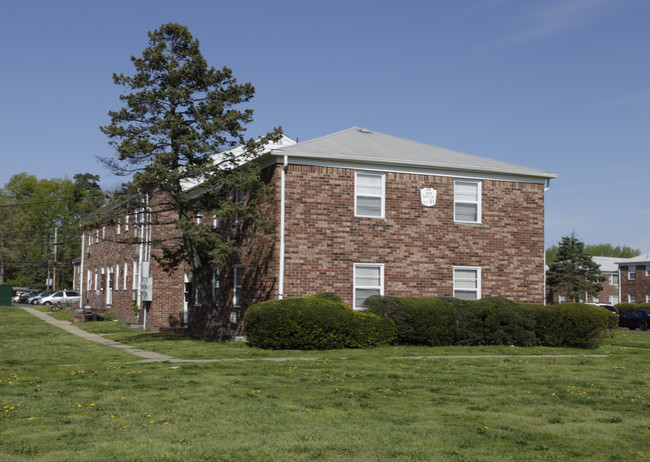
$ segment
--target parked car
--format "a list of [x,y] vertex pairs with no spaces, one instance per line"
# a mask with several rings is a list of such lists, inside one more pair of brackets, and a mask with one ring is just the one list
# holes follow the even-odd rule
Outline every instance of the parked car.
[[619,317],[619,327],[626,327],[630,329],[630,330],[634,330],[638,328],[643,331],[647,330],[650,323],[650,309],[635,309],[626,312]]
[[600,306],[607,309],[612,312],[618,316],[620,316],[620,314],[618,310],[615,306],[609,304],[601,303],[586,303],[592,305]]
[[24,303],[22,304],[28,303],[28,300],[32,297],[38,295],[39,291],[35,290],[28,292],[24,292],[20,295],[19,296],[17,302],[20,303]]
[[40,299],[39,304],[42,305],[48,305],[66,303],[74,303],[80,301],[80,296],[78,292],[74,291],[67,291],[57,291],[50,295],[44,297]]
[[46,291],[36,294],[28,299],[27,303],[34,305],[39,304],[40,300],[45,297],[54,293],[56,291]]

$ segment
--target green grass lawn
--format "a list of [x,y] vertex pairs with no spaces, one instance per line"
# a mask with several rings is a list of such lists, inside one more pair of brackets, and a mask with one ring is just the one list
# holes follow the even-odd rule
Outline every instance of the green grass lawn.
[[[250,348],[242,343],[222,344],[199,337],[150,334],[132,330],[117,322],[88,323],[79,326],[119,341],[180,358],[252,360],[197,363],[137,363],[138,358],[117,349],[89,342],[49,325],[18,308],[1,307],[0,312],[0,436],[0,461],[199,461],[340,460],[363,461],[419,460],[479,461],[488,460],[605,460],[638,461],[650,459],[650,334],[619,333],[591,350],[499,347],[398,347],[357,350],[269,352]],[[601,355],[605,357],[550,357],[561,354]],[[276,363],[261,358],[290,358]],[[65,313],[54,313],[56,318],[69,316]],[[413,356],[447,356],[418,359]]]

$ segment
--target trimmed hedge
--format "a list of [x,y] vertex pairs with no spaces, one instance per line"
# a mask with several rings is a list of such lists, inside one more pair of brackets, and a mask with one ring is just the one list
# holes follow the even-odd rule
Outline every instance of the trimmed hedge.
[[365,305],[370,312],[393,320],[397,329],[397,340],[399,344],[424,345],[436,346],[453,344],[456,340],[457,334],[456,315],[457,311],[453,304],[440,298],[376,296],[372,296],[365,301]]
[[268,349],[316,349],[361,348],[393,343],[397,335],[393,321],[368,313],[356,312],[331,293],[301,298],[289,298],[258,303],[248,308],[244,320],[243,329],[248,343],[253,346]]
[[474,301],[467,301],[460,307],[457,317],[457,321],[459,325],[457,343],[463,345],[506,345],[531,346],[536,344],[535,327],[535,321],[523,311],[517,303],[501,297],[490,297]]
[[525,304],[521,304],[522,308],[535,320],[535,334],[539,345],[555,347],[567,346],[588,348],[597,346],[604,337],[608,335],[609,329],[615,329],[617,325],[617,316],[608,310],[598,306],[579,303],[560,304],[544,306]]
[[520,303],[497,297],[490,297],[475,301],[470,301],[453,298],[375,297],[366,300],[369,311],[392,319],[396,325],[398,342],[402,344],[425,345],[446,345],[450,344],[471,345],[506,345],[529,346],[537,345],[557,347],[563,346],[584,347],[595,347],[617,324],[617,317],[603,307],[578,303],[544,306]]

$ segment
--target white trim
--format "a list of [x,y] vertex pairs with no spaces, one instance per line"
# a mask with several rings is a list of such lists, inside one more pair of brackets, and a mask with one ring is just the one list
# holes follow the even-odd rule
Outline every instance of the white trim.
[[278,298],[280,299],[284,298],[285,257],[285,221],[286,199],[286,174],[288,167],[288,158],[285,154],[284,159],[284,163],[281,170],[281,199],[280,222],[280,255],[279,270],[278,293]]
[[[354,202],[354,217],[384,219],[385,217],[385,205],[386,199],[385,174],[382,172],[367,171],[362,170],[358,171],[355,171]],[[377,177],[381,180],[381,188],[379,196],[366,194],[359,194],[358,189],[358,179],[359,175],[370,177],[370,176]],[[364,215],[358,213],[358,198],[361,197],[380,198],[380,216],[372,215]]]
[[[454,182],[454,223],[461,223],[482,224],[482,182],[477,180],[455,179]],[[468,184],[476,184],[477,201],[464,201],[460,200],[456,197],[457,191],[457,185],[461,183]],[[477,219],[469,221],[462,220],[458,220],[456,216],[456,207],[458,203],[463,204],[467,204],[476,205],[476,211]]]
[[[476,293],[476,298],[477,300],[482,298],[482,274],[481,267],[475,266],[453,266],[453,296],[456,297],[456,292],[472,293]],[[457,287],[457,283],[456,272],[458,270],[476,271],[476,279],[472,278],[471,281],[476,281],[476,288]]]
[[[548,180],[557,177],[545,178],[503,173],[494,173],[475,171],[467,171],[461,170],[412,167],[402,167],[376,163],[349,162],[332,160],[322,160],[291,156],[289,161],[289,165],[296,165],[315,166],[356,170],[365,170],[386,173],[397,173],[455,178],[462,179],[485,180],[507,181],[545,185]],[[260,163],[262,169],[274,164],[283,164],[282,156],[273,156],[274,160],[266,162]]]
[[[636,269],[636,265],[628,265],[628,280],[636,280],[636,273],[637,275]],[[632,274],[634,274],[634,277],[632,277]],[[634,269],[633,271],[631,270]]]
[[[384,276],[385,272],[383,263],[353,263],[353,308],[356,310],[364,310],[365,308],[358,306],[357,299],[357,289],[366,290],[379,291],[378,295],[384,296],[385,277]],[[375,285],[357,285],[357,268],[379,268],[379,286]]]

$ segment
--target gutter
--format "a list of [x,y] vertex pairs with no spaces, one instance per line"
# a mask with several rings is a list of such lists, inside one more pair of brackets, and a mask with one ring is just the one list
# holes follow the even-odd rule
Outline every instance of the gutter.
[[284,299],[284,283],[285,261],[285,202],[286,180],[286,174],[288,167],[288,156],[284,154],[284,159],[281,174],[281,194],[280,227],[280,253],[278,299]]

